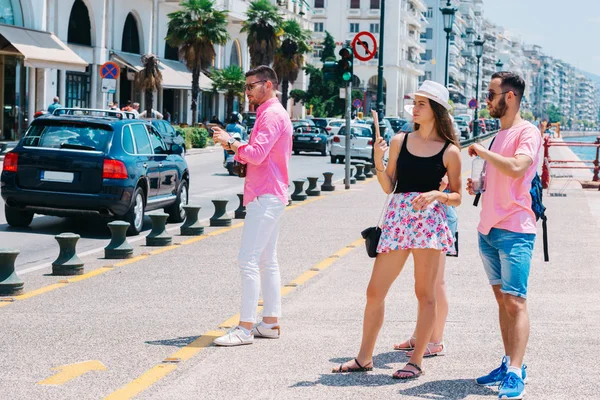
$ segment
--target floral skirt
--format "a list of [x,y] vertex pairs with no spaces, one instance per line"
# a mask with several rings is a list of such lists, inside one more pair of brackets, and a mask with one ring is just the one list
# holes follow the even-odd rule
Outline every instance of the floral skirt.
[[414,210],[410,202],[421,193],[415,192],[406,193],[393,193],[386,212],[379,243],[377,249],[377,253],[386,253],[394,250],[419,249],[436,249],[446,252],[452,247],[454,238],[448,226],[446,213],[447,207],[436,200],[423,210]]

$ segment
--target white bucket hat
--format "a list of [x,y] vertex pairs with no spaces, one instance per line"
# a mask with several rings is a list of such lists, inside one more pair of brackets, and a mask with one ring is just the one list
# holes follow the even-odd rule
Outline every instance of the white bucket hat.
[[449,93],[448,89],[444,86],[434,81],[426,80],[421,85],[416,93],[409,94],[409,97],[413,99],[417,96],[425,97],[441,105],[447,109],[447,110],[451,110],[451,106],[449,103]]

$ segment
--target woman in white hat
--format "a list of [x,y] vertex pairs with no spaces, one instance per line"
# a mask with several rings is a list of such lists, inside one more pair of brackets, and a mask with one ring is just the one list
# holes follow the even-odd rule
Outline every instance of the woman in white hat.
[[[453,238],[448,225],[445,206],[458,206],[461,202],[461,162],[459,146],[448,112],[451,108],[448,102],[449,92],[444,86],[432,81],[425,81],[416,93],[411,95],[414,100],[414,133],[395,135],[390,144],[388,166],[384,165],[383,159],[388,147],[382,137],[375,144],[375,165],[378,180],[383,190],[391,196],[382,230],[372,274],[367,290],[367,303],[365,308],[361,348],[356,358],[340,365],[333,372],[358,372],[373,370],[373,352],[384,318],[385,298],[389,289],[402,270],[411,253],[414,261],[415,293],[419,304],[415,336],[414,350],[407,364],[392,375],[397,379],[413,379],[423,374],[421,364],[434,328],[436,317],[436,297],[435,288],[439,265],[440,254],[447,251],[453,244]],[[451,193],[445,193],[439,190],[442,179],[447,173]]]

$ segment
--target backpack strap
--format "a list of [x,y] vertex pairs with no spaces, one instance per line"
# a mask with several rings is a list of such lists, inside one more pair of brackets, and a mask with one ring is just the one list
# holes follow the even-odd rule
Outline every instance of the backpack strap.
[[545,215],[544,215],[540,218],[542,219],[543,235],[543,243],[544,257],[544,261],[547,262],[549,261],[548,238],[547,225],[547,219]]

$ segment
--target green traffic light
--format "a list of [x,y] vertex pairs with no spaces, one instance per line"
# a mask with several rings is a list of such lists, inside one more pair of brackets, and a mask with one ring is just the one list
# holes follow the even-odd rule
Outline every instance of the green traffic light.
[[344,72],[342,76],[342,79],[347,82],[351,80],[352,78],[352,74],[349,72]]

